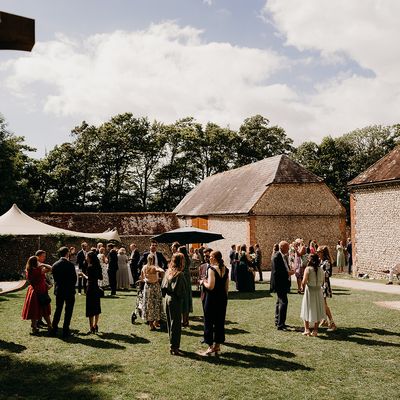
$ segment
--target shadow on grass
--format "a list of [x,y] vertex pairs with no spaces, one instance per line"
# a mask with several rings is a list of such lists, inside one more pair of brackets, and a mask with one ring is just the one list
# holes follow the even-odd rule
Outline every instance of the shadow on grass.
[[[238,328],[225,328],[225,331],[226,335],[245,334],[251,333],[249,331]],[[204,326],[202,324],[200,325],[191,325],[189,328],[190,330],[195,331],[202,331],[204,330]]]
[[[343,341],[355,343],[361,345],[371,346],[394,347],[400,347],[400,343],[394,343],[382,340],[377,340],[372,338],[371,335],[388,336],[393,336],[400,337],[400,332],[392,332],[384,329],[376,328],[367,329],[365,328],[353,328],[339,327],[337,331],[331,332],[326,332],[327,336],[318,336],[323,340],[330,340]],[[321,334],[323,331],[321,329]]]
[[0,292],[0,302],[7,301],[11,300],[9,299],[14,299],[18,297],[20,297],[15,293],[7,293],[1,294]]
[[127,348],[122,345],[115,343],[109,342],[105,340],[102,340],[99,336],[76,333],[73,330],[74,335],[66,338],[60,337],[60,340],[64,341],[70,344],[79,344],[95,348],[104,349],[108,349],[123,350]]
[[102,339],[109,340],[113,340],[126,343],[129,344],[146,344],[151,342],[147,339],[136,335],[132,333],[131,335],[127,335],[110,332],[109,333],[105,332],[103,333],[99,333],[98,336]]
[[[189,319],[191,321],[199,322],[203,323],[204,321],[204,317],[202,316],[190,316]],[[225,325],[237,325],[238,323],[239,322],[229,321],[231,320],[226,320],[225,323]]]
[[15,342],[7,342],[3,340],[0,339],[0,350],[1,350],[13,353],[20,353],[27,349],[26,346],[14,343]]
[[224,346],[233,348],[239,350],[245,351],[257,354],[268,355],[273,354],[281,357],[294,358],[295,354],[291,352],[279,350],[280,349],[274,349],[257,346],[251,345],[244,345],[236,343],[226,342]]
[[271,294],[269,290],[257,290],[253,292],[246,292],[230,291],[228,295],[228,299],[231,300],[247,300],[258,299],[267,297],[271,297]]
[[104,383],[111,379],[113,374],[122,372],[121,368],[113,364],[105,365],[96,365],[81,367],[77,367],[71,364],[55,363],[48,362],[43,363],[28,361],[10,356],[0,356],[0,363],[3,367],[0,371],[0,380],[2,383],[0,387],[0,398],[5,399],[17,398],[26,399],[69,399],[74,398],[82,400],[103,400],[108,397],[103,393],[96,391],[96,385]]
[[279,350],[266,348],[255,346],[247,346],[234,343],[225,343],[225,347],[230,347],[241,351],[240,352],[224,351],[218,356],[210,357],[203,357],[195,353],[188,352],[184,354],[186,358],[218,365],[247,368],[266,368],[277,371],[295,371],[299,370],[306,371],[312,371],[313,369],[299,363],[274,357],[273,355],[290,358],[296,357],[293,353]]

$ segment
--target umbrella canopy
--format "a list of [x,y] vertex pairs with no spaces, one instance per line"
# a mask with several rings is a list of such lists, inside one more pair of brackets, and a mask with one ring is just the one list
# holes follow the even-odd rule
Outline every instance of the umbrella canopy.
[[24,213],[14,204],[6,213],[0,216],[0,235],[43,235],[62,234],[70,236],[88,238],[121,241],[118,233],[116,229],[110,230],[100,233],[87,233],[72,231],[45,224],[31,217]]
[[208,243],[219,240],[224,239],[224,238],[221,234],[197,228],[191,227],[185,227],[163,233],[158,235],[151,238],[161,243],[171,243],[176,241],[183,245],[193,243]]

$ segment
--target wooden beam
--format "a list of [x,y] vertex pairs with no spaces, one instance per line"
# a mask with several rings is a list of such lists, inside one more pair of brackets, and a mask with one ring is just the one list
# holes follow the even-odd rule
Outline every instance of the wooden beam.
[[0,49],[7,50],[14,50],[31,51],[35,43],[35,21],[32,19],[11,14],[0,11]]

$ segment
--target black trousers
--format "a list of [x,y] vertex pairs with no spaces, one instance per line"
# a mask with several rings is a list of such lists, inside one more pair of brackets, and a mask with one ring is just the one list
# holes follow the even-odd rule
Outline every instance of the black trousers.
[[107,273],[108,273],[110,289],[111,289],[111,295],[115,295],[116,294],[117,282],[116,276],[117,272],[116,270],[108,270]]
[[134,285],[138,280],[139,278],[140,273],[139,275],[138,267],[135,265],[131,265],[129,266],[130,268],[133,280]]
[[277,292],[277,299],[275,309],[275,324],[278,328],[280,327],[284,327],[285,325],[286,320],[288,303],[288,299],[287,292]]
[[53,330],[56,331],[60,320],[62,311],[65,303],[65,310],[63,328],[63,333],[68,333],[73,311],[75,300],[75,294],[63,295],[65,294],[56,294],[56,309],[54,313],[53,321],[52,326],[53,324]]
[[256,265],[257,271],[258,269],[259,276],[259,280],[262,281],[263,279],[262,270],[261,265]]
[[214,343],[221,344],[225,342],[225,322],[227,302],[225,299],[219,299],[219,302],[214,301],[210,301],[206,298],[203,305],[204,313],[204,342],[210,346]]
[[[79,277],[78,280],[78,293],[81,293],[83,286],[84,292],[85,294],[87,290],[87,279],[83,277]],[[87,272],[83,272],[86,274],[87,274]]]

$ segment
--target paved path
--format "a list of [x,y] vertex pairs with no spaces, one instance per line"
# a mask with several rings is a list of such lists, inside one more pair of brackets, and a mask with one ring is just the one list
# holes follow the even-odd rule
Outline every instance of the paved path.
[[[400,295],[400,284],[387,285],[383,283],[371,282],[365,280],[345,279],[335,278],[334,275],[331,279],[332,286],[342,287],[351,289],[362,290],[385,293]],[[11,282],[0,282],[0,295],[16,291],[24,288],[26,284],[25,280],[21,281]],[[269,281],[270,277],[270,272],[263,271],[263,277],[264,281]],[[258,277],[258,273],[256,277]]]
[[343,279],[332,277],[331,280],[331,285],[341,287],[354,289],[371,291],[384,293],[395,294],[400,295],[400,285],[396,284],[390,285],[386,285],[385,283],[369,282],[367,280],[363,280]]
[[[362,290],[385,293],[400,295],[400,285],[396,283],[392,285],[387,285],[384,283],[370,282],[367,280],[345,279],[335,278],[335,274],[331,279],[331,285],[334,286],[347,288],[351,289]],[[263,271],[263,279],[269,281],[270,279],[270,272]],[[293,276],[292,280],[295,282],[295,278]],[[294,287],[292,284],[292,288]]]
[[21,280],[23,281],[2,282],[0,282],[0,295],[2,295],[16,291],[22,289],[26,286],[26,280]]

